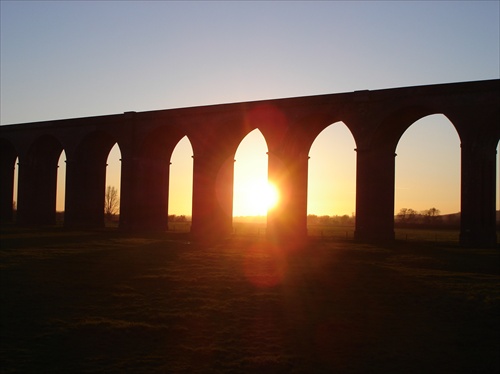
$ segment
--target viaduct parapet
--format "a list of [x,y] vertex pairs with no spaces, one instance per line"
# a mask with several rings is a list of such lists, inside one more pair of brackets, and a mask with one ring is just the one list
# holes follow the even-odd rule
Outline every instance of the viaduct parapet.
[[495,246],[496,151],[500,135],[500,79],[376,90],[144,112],[128,112],[121,114],[0,126],[0,219],[7,222],[13,219],[13,188],[15,159],[19,157],[17,220],[19,224],[54,224],[58,158],[64,149],[67,158],[65,210],[65,225],[69,227],[99,227],[104,225],[104,205],[106,162],[109,151],[117,142],[121,152],[121,184],[120,227],[125,230],[166,230],[167,224],[170,156],[179,140],[187,135],[193,148],[193,175],[192,234],[201,237],[226,235],[232,231],[233,179],[234,158],[238,145],[249,132],[258,128],[266,139],[269,157],[268,176],[281,191],[280,204],[268,214],[268,232],[279,237],[306,236],[308,156],[312,142],[321,131],[334,122],[343,121],[352,133],[356,146],[356,238],[362,240],[394,240],[395,152],[400,137],[409,126],[420,118],[433,114],[442,114],[450,120],[459,135],[461,146],[461,216],[460,243],[467,246]]

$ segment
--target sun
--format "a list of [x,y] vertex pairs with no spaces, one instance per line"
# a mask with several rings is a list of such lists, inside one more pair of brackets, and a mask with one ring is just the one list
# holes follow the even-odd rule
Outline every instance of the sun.
[[271,209],[275,207],[278,202],[279,198],[278,190],[277,189],[272,183],[266,182],[267,183],[263,183],[261,186],[257,186],[256,190],[260,191],[259,195],[262,196],[262,203],[264,208],[266,208],[266,211]]
[[235,189],[235,194],[239,195],[239,205],[235,210],[236,215],[249,216],[261,216],[266,215],[269,210],[276,206],[279,200],[279,194],[277,188],[272,184],[266,181],[256,180],[246,182],[237,192]]

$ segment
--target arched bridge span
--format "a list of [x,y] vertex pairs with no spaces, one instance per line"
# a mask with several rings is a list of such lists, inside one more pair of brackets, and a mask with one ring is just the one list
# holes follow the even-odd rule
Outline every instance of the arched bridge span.
[[281,191],[280,205],[268,215],[268,231],[276,236],[306,235],[308,155],[312,142],[325,127],[337,121],[344,122],[353,135],[357,150],[356,189],[356,237],[363,240],[390,240],[394,238],[395,149],[402,134],[414,121],[431,114],[443,114],[454,124],[461,142],[461,244],[496,246],[495,218],[496,172],[496,149],[500,136],[500,79],[366,91],[144,112],[127,112],[122,114],[0,126],[0,217],[2,221],[13,220],[12,200],[15,158],[19,156],[18,222],[30,224],[50,224],[55,222],[55,196],[58,154],[64,149],[67,157],[65,226],[103,226],[106,157],[113,144],[118,143],[122,154],[120,227],[127,230],[161,230],[166,229],[170,157],[175,146],[182,137],[187,136],[192,144],[194,155],[192,233],[199,236],[222,235],[231,232],[232,220],[234,155],[241,140],[256,127],[265,137],[269,151],[269,177]]

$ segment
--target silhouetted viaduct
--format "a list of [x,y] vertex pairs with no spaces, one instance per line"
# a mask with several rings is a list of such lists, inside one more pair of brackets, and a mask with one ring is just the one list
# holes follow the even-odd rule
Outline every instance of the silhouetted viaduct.
[[400,137],[413,122],[425,116],[439,113],[445,115],[455,127],[461,141],[461,227],[460,240],[463,245],[495,246],[496,149],[500,136],[500,80],[488,80],[292,98],[123,114],[0,126],[1,170],[1,221],[12,220],[14,162],[19,156],[19,179],[17,221],[21,224],[54,224],[58,158],[64,148],[67,157],[65,223],[69,227],[103,227],[106,162],[110,150],[117,141],[122,157],[120,227],[126,230],[164,230],[167,226],[169,171],[170,158],[176,143],[186,135],[192,144],[194,155],[192,233],[199,236],[228,234],[232,229],[233,179],[234,156],[240,141],[253,129],[258,128],[265,137],[269,152],[269,177],[281,190],[281,204],[268,215],[268,231],[272,236],[306,235],[308,154],[313,141],[322,130],[334,122],[343,121],[350,130],[356,143],[357,159],[355,236],[362,240],[394,240],[395,150]]

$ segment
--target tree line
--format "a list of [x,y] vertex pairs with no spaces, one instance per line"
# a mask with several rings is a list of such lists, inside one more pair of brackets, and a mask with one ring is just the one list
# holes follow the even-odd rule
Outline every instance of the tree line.
[[168,215],[168,222],[190,222],[192,218],[185,215],[180,215],[170,214],[172,215]]
[[[415,226],[419,227],[444,226],[458,226],[460,223],[460,214],[441,215],[440,210],[434,207],[419,212],[411,208],[404,208],[400,209],[399,213],[395,215],[395,225],[401,227]],[[307,217],[307,225],[321,225],[344,226],[355,226],[355,216],[353,212],[352,216],[346,215],[332,215],[334,216],[324,215],[319,216],[310,213]]]
[[[439,209],[434,207],[418,212],[411,208],[401,208],[399,212],[395,215],[395,225],[400,227],[409,226],[455,226],[460,224],[460,214],[456,214],[441,216]],[[307,225],[321,225],[344,226],[354,226],[355,222],[354,212],[351,216],[347,215],[323,215],[319,216],[314,214],[307,215]],[[104,211],[106,220],[111,222],[119,213],[119,197],[117,188],[113,186],[107,186],[105,193]],[[173,214],[168,216],[168,222],[190,222],[191,218],[185,215],[177,215]],[[15,213],[17,207],[15,201],[13,201],[13,209]],[[252,218],[250,217],[238,217],[241,218]],[[264,216],[259,218],[265,219]]]
[[460,214],[442,215],[439,209],[432,207],[432,208],[418,212],[411,208],[401,208],[395,218],[395,225],[398,226],[457,226],[460,222]]

